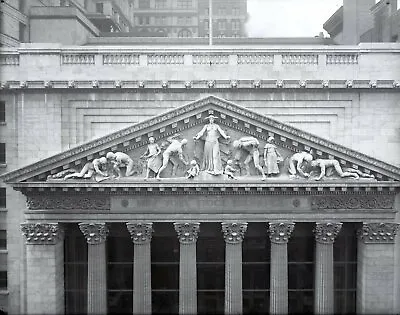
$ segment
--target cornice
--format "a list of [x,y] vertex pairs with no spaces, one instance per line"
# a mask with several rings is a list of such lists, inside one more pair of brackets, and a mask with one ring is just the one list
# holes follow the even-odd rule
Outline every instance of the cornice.
[[[21,93],[33,90],[44,90],[48,93],[58,93],[61,91],[73,90],[86,91],[95,89],[98,91],[122,90],[131,91],[148,91],[161,90],[166,91],[186,89],[216,90],[224,90],[237,89],[241,90],[256,89],[266,90],[287,89],[295,89],[310,90],[319,89],[328,90],[349,89],[353,90],[366,89],[382,90],[392,89],[395,91],[400,91],[400,81],[393,79],[373,79],[367,80],[348,78],[328,80],[326,79],[313,79],[309,80],[297,79],[257,79],[259,78],[250,79],[212,80],[213,84],[210,84],[211,80],[171,80],[167,81],[163,80],[121,80],[115,77],[115,80],[103,80],[99,79],[87,80],[61,80],[57,79],[41,80],[9,80],[1,82],[1,90],[5,91],[19,91]],[[18,66],[20,57],[16,52],[5,54],[0,54],[1,65],[6,66]],[[94,65],[94,55],[90,55],[88,64]],[[331,64],[335,64],[333,59],[335,55],[327,60]],[[92,84],[97,81],[96,85]]]
[[[215,96],[211,95],[142,122],[100,138],[96,139],[17,170],[4,174],[0,176],[5,182],[14,183],[23,181],[55,168],[65,166],[69,168],[68,164],[81,159],[88,160],[92,159],[95,154],[104,155],[106,151],[121,145],[125,148],[134,145],[145,145],[148,134],[155,130],[162,129],[171,123],[176,124],[179,120],[187,128],[194,125],[185,122],[192,116],[196,124],[203,120],[201,115],[218,111],[223,118],[221,123],[232,128],[242,130],[251,135],[256,134],[259,138],[263,134],[276,133],[279,137],[278,141],[293,148],[293,151],[307,150],[306,147],[316,149],[317,155],[344,160],[357,166],[367,168],[396,180],[400,180],[400,168],[338,144],[262,115]],[[237,124],[239,119],[244,124]]]

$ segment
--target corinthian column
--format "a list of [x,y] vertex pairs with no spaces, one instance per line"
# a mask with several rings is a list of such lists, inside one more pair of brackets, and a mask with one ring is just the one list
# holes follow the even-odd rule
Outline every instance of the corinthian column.
[[21,230],[26,239],[26,245],[27,273],[26,282],[27,314],[64,314],[64,255],[63,240],[64,232],[57,223],[22,223]]
[[334,288],[333,265],[333,243],[341,228],[342,223],[335,223],[329,222],[327,223],[317,223],[314,231],[315,235],[316,245],[315,279],[314,314],[334,314]]
[[225,314],[241,314],[243,309],[242,284],[242,242],[244,238],[244,235],[247,230],[247,223],[238,222],[232,223],[224,223],[222,225],[222,230],[226,244],[225,267]]
[[79,223],[79,228],[84,235],[88,244],[88,285],[87,314],[107,314],[107,281],[106,274],[107,270],[106,251],[106,240],[108,233],[108,229],[105,223]]
[[359,242],[358,241],[357,274],[357,306],[356,310],[357,314],[398,314],[399,310],[395,308],[395,301],[399,298],[395,294],[395,271],[398,266],[396,263],[396,253],[395,238],[400,225],[397,223],[364,223],[358,234]]
[[190,223],[173,223],[179,239],[180,245],[180,262],[179,273],[180,277],[179,284],[179,314],[197,314],[197,284],[196,261],[196,244],[200,226],[200,223]]
[[133,314],[151,314],[152,303],[151,296],[151,241],[153,229],[152,228],[152,223],[139,222],[141,223],[126,223],[127,227],[134,245],[134,256],[133,279]]
[[271,253],[270,276],[270,314],[281,314],[283,315],[288,313],[288,267],[287,244],[296,224],[292,223],[286,223],[282,222],[280,223],[269,223],[269,235],[271,243]]

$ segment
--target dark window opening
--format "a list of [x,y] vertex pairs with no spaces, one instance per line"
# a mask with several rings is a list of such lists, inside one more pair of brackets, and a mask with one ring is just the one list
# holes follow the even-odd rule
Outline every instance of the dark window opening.
[[6,206],[6,188],[0,188],[0,208],[5,208]]
[[7,249],[7,235],[6,230],[0,230],[0,249]]
[[5,103],[5,101],[0,101],[0,122],[5,122],[6,118]]
[[6,162],[6,144],[4,143],[0,143],[0,163],[5,164]]
[[7,271],[0,271],[0,289],[5,290],[7,290],[7,285],[8,287],[7,280]]
[[99,13],[104,13],[104,7],[103,3],[96,3],[96,12]]

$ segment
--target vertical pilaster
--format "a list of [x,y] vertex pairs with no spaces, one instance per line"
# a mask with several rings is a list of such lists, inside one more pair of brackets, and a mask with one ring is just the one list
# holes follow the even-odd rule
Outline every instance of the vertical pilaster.
[[108,229],[106,223],[79,223],[79,228],[84,235],[88,244],[88,282],[87,291],[88,289],[87,310],[87,314],[107,314],[107,270],[106,247],[106,240],[108,233]]
[[173,223],[179,239],[180,245],[179,288],[179,314],[197,314],[197,279],[196,256],[196,243],[200,227],[200,223],[193,223],[188,222],[184,223]]
[[279,314],[283,315],[288,313],[288,267],[287,244],[294,229],[295,223],[281,222],[279,223],[269,223],[269,235],[271,243],[271,253],[270,276],[270,314]]
[[358,234],[359,243],[358,244],[357,281],[357,314],[398,314],[394,306],[396,297],[394,295],[395,267],[396,269],[395,256],[395,237],[399,228],[399,224],[395,223],[364,223]]
[[134,245],[134,255],[133,278],[133,314],[151,314],[152,309],[151,288],[151,241],[153,229],[152,228],[152,223],[138,222],[140,223],[126,223],[127,227]]
[[328,222],[326,223],[317,223],[314,231],[315,235],[316,245],[315,278],[315,285],[314,306],[315,314],[334,314],[334,289],[333,266],[333,244],[336,237],[340,231],[342,223],[336,223]]
[[222,230],[226,244],[225,259],[225,314],[242,314],[243,307],[242,284],[242,242],[244,238],[244,235],[247,230],[247,223],[239,222],[230,223],[228,222],[222,222]]
[[26,255],[27,263],[27,284],[26,288],[27,302],[27,314],[64,314],[64,256],[63,239],[64,233],[58,223],[22,223],[21,230],[26,239],[27,249]]

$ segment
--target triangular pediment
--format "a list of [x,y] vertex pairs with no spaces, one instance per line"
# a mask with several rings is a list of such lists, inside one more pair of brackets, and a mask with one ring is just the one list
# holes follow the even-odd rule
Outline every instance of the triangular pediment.
[[[5,182],[13,184],[25,182],[35,182],[46,181],[49,176],[70,169],[81,169],[87,162],[105,155],[109,151],[119,151],[129,153],[135,161],[142,155],[147,147],[149,137],[154,137],[157,143],[161,143],[171,136],[177,134],[187,138],[189,142],[193,142],[193,136],[200,131],[206,122],[205,118],[211,114],[217,117],[218,125],[232,135],[231,140],[243,136],[251,136],[259,139],[262,149],[269,136],[274,136],[276,146],[288,155],[303,151],[312,152],[316,158],[337,160],[342,167],[357,169],[364,173],[374,175],[375,181],[400,181],[400,168],[376,159],[341,145],[314,135],[242,107],[231,102],[214,96],[208,96],[129,127],[91,141],[3,175],[1,177]],[[189,159],[193,159],[193,147],[189,146],[189,152],[185,152]],[[226,148],[221,147],[225,155],[230,154],[228,144]]]

